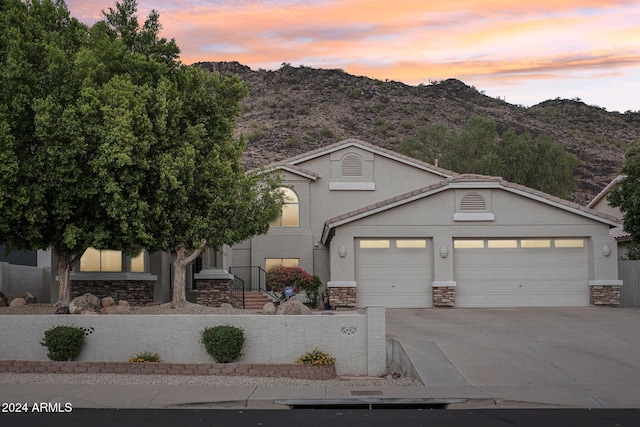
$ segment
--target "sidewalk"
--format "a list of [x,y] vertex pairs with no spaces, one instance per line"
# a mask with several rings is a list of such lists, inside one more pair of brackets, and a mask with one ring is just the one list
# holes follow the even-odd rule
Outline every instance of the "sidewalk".
[[59,403],[58,407],[64,412],[65,404],[70,404],[72,408],[109,408],[132,409],[185,408],[216,409],[285,409],[295,404],[369,404],[407,404],[416,405],[464,402],[466,399],[444,398],[436,394],[430,393],[427,388],[416,386],[402,387],[370,386],[350,387],[328,386],[307,387],[289,386],[213,386],[170,385],[46,384],[6,384],[0,384],[0,402],[27,404],[29,409],[44,402]]

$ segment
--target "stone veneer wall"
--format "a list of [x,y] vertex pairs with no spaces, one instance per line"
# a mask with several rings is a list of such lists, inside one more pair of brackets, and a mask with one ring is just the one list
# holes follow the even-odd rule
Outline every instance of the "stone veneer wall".
[[432,302],[434,308],[451,308],[455,307],[455,286],[443,286],[441,287],[432,287]]
[[330,304],[332,308],[348,308],[350,309],[356,307],[356,287],[329,287],[329,298]]
[[154,302],[154,281],[110,281],[88,280],[72,280],[71,285],[71,299],[86,293],[91,293],[99,298],[110,297],[114,298],[116,304],[120,301],[127,301],[133,306],[143,306]]
[[618,307],[620,306],[621,290],[621,286],[613,285],[600,285],[596,286],[589,286],[590,298],[590,304],[594,306],[603,306]]
[[232,281],[228,279],[195,279],[196,290],[193,291],[196,295],[196,303],[205,306],[218,307],[223,303],[231,303],[230,297]]

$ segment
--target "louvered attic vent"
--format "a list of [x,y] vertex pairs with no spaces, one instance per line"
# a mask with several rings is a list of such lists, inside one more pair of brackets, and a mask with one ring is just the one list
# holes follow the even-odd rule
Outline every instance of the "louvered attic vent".
[[362,161],[357,155],[351,154],[344,157],[342,164],[342,177],[362,177]]
[[484,198],[481,194],[475,192],[471,192],[464,195],[460,203],[460,212],[483,212],[487,210],[486,200]]

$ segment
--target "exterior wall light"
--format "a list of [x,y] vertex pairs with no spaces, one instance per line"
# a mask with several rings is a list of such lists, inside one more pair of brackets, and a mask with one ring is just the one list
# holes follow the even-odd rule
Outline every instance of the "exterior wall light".
[[439,252],[442,258],[446,258],[448,256],[449,252],[448,248],[446,245],[442,245]]
[[607,244],[605,244],[602,249],[602,252],[605,257],[609,257],[611,253],[611,247]]
[[347,248],[343,245],[341,245],[338,250],[338,252],[339,256],[344,258],[347,254]]

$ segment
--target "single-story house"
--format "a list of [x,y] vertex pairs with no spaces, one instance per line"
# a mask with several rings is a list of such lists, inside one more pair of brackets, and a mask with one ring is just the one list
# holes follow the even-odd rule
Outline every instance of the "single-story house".
[[[206,251],[194,277],[196,285],[242,278],[247,291],[255,290],[265,271],[275,265],[296,265],[317,276],[328,286],[332,307],[364,307],[378,305],[389,307],[575,307],[608,304],[619,294],[621,283],[618,279],[616,241],[609,230],[622,224],[617,216],[579,205],[496,177],[458,174],[353,138],[267,166],[267,172],[282,174],[287,198],[281,217],[272,223],[268,234],[255,237],[235,246]],[[115,283],[133,289],[138,283],[140,296],[147,290],[146,301],[168,302],[170,294],[169,256],[165,254],[143,254],[137,259],[129,259],[116,252],[94,251],[87,254],[72,278],[76,294],[90,288],[91,283]]]

